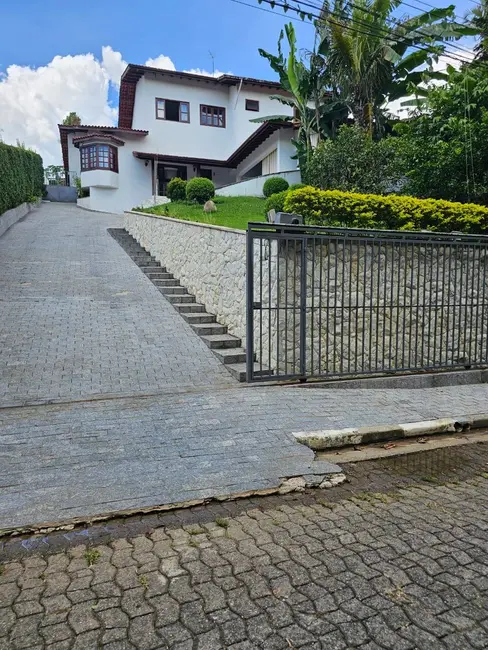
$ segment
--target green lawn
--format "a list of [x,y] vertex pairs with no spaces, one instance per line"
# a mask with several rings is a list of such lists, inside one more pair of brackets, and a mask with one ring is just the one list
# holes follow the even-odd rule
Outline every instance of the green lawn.
[[249,221],[265,221],[264,210],[265,199],[257,197],[217,197],[213,199],[217,209],[216,213],[205,214],[202,205],[181,202],[171,203],[146,209],[142,211],[176,218],[183,220],[192,221],[238,229],[245,230]]

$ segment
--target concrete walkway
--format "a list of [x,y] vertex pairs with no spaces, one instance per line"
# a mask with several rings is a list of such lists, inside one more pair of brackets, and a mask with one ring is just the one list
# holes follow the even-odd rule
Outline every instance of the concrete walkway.
[[54,399],[78,399],[97,395],[146,394],[178,386],[207,387],[231,385],[236,383],[209,350],[107,232],[107,228],[122,226],[121,216],[88,212],[69,204],[45,203],[0,237],[0,406]]

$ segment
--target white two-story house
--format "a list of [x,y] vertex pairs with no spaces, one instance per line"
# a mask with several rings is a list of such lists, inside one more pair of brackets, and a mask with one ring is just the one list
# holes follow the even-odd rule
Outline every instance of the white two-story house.
[[65,172],[72,185],[75,177],[80,177],[82,188],[89,188],[89,196],[79,202],[92,210],[119,212],[138,206],[156,196],[164,196],[168,181],[175,176],[188,180],[196,176],[209,177],[222,194],[260,194],[265,175],[284,175],[291,182],[298,182],[300,178],[292,142],[294,128],[278,122],[252,123],[254,117],[291,114],[293,109],[269,97],[274,93],[282,93],[278,82],[227,75],[212,77],[129,64],[121,78],[118,127],[88,126],[59,126]]

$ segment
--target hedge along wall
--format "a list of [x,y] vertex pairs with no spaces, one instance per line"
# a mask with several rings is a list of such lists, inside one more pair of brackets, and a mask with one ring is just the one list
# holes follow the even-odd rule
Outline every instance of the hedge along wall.
[[43,164],[41,156],[34,152],[23,148],[0,143],[0,214],[25,202],[29,202],[42,196],[44,179]]
[[361,228],[399,230],[428,230],[441,232],[488,233],[488,208],[477,204],[468,204],[430,199],[419,199],[407,196],[363,194],[333,190],[329,191],[308,186],[287,193],[284,205],[285,211],[304,215],[307,225],[338,226]]

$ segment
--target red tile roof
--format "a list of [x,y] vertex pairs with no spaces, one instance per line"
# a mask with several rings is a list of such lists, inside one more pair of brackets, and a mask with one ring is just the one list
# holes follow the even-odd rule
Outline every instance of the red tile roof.
[[73,142],[74,146],[76,146],[83,142],[88,141],[95,139],[109,142],[118,146],[126,145],[124,141],[110,134],[103,133],[92,132],[84,135],[73,137]]

